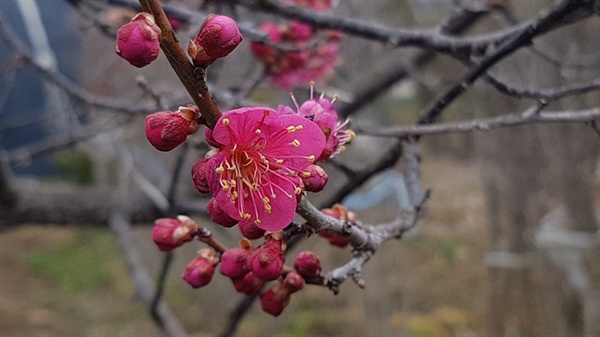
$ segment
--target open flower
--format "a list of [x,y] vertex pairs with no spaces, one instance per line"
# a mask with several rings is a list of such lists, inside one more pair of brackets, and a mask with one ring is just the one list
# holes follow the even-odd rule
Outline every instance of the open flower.
[[[325,98],[322,94],[320,98],[314,98],[314,82],[310,82],[311,86],[310,99],[299,105],[293,95],[291,96],[297,110],[297,115],[309,119],[319,126],[326,138],[326,144],[322,153],[317,159],[317,161],[324,161],[336,155],[345,150],[345,144],[351,141],[355,136],[354,132],[345,128],[349,122],[348,118],[344,122],[340,122],[338,115],[333,105],[338,96],[336,96],[332,99]],[[280,105],[278,109],[278,113],[283,115],[294,114],[293,110],[287,106]]]
[[325,136],[319,127],[310,120],[294,114],[280,115],[272,109],[263,107],[248,107],[229,111],[220,118],[212,133],[213,138],[219,146],[219,152],[210,159],[208,165],[208,180],[211,193],[224,212],[241,223],[251,223],[265,230],[274,231],[284,228],[293,220],[297,203],[297,195],[302,193],[302,182],[298,175],[319,157],[325,145]]

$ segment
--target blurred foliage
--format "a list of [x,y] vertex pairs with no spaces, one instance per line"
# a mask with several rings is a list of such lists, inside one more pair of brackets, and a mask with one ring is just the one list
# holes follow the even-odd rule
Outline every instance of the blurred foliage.
[[60,290],[67,292],[89,292],[110,284],[113,278],[115,267],[115,261],[121,261],[113,237],[106,230],[92,229],[86,229],[79,232],[76,239],[55,247],[48,251],[33,251],[27,257],[27,262],[35,270],[53,279]]
[[92,184],[94,180],[93,173],[93,163],[90,157],[86,153],[73,149],[64,149],[66,150],[57,151],[54,155],[54,160],[61,173],[61,178],[79,185],[87,186]]

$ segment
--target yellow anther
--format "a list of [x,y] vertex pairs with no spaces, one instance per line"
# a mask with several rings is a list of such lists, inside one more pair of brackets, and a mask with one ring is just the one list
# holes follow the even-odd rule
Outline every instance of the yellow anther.
[[338,150],[340,152],[344,152],[346,150],[345,146],[340,146]]
[[309,85],[312,86],[316,85],[315,84],[315,81],[311,81],[313,80],[309,81]]
[[269,205],[264,205],[265,212],[268,214],[270,214],[272,210],[272,207]]
[[258,136],[259,135],[263,132],[259,129],[256,129],[255,132]]
[[276,162],[278,164],[283,164],[284,160],[280,159],[277,159]]
[[254,222],[255,225],[259,225],[263,222],[259,219],[256,219]]
[[229,187],[229,185],[227,181],[225,180],[220,180],[220,183],[223,189],[223,190],[227,190]]
[[302,172],[302,174],[303,178],[307,178],[311,176],[311,173],[307,171],[306,171]]
[[299,125],[294,128],[296,129],[294,130],[299,131],[303,129],[303,125]]
[[270,201],[270,199],[266,196],[262,198],[263,203],[268,204]]
[[242,216],[243,219],[245,220],[249,220],[251,218],[251,214],[247,213],[244,213]]
[[270,111],[268,110],[263,110],[263,113],[265,117],[270,115]]
[[233,191],[235,192],[232,192],[231,196],[231,200],[233,201],[237,199],[239,195],[237,191]]
[[235,180],[231,180],[230,183],[232,188],[235,188],[237,184],[237,182]]
[[295,147],[299,147],[301,145],[299,140],[295,139],[294,139],[291,144]]
[[293,126],[289,126],[286,128],[289,133],[296,131],[295,127]]
[[229,171],[233,171],[237,168],[236,167],[235,165],[230,165],[232,166],[228,166],[227,169]]
[[228,126],[230,124],[230,120],[228,118],[224,118],[222,121],[222,124],[226,126]]
[[350,136],[350,138],[351,140],[355,138],[356,135],[354,131],[352,130],[348,130],[346,131]]
[[296,187],[294,191],[295,194],[298,195],[302,193],[302,189],[300,187]]
[[315,157],[314,155],[311,155],[308,157],[308,161],[313,162],[314,162],[316,158]]
[[220,173],[219,174],[224,172],[226,170],[221,166],[220,166],[216,168],[215,171],[216,173]]

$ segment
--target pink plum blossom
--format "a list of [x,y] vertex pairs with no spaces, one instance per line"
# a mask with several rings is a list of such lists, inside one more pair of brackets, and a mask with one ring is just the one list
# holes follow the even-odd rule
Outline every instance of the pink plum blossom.
[[277,25],[271,22],[263,23],[258,29],[268,34],[268,43],[273,44],[280,44],[298,48],[298,51],[282,51],[259,42],[251,42],[251,50],[258,59],[263,62],[270,76],[272,83],[288,91],[302,83],[306,83],[311,80],[322,80],[330,76],[339,62],[338,52],[341,34],[334,32],[317,33],[310,25],[296,21],[287,24]]
[[319,157],[325,145],[325,136],[319,127],[308,119],[294,114],[280,115],[274,110],[264,107],[248,107],[229,111],[220,118],[212,132],[213,138],[219,146],[218,153],[211,157],[207,166],[209,187],[217,203],[226,214],[242,223],[251,223],[265,230],[274,231],[284,228],[294,219],[298,195],[302,193],[302,182],[298,175]]
[[[316,161],[324,161],[336,155],[345,150],[345,144],[351,141],[355,136],[354,131],[344,129],[349,122],[348,119],[340,124],[339,118],[333,104],[337,98],[335,95],[333,99],[324,98],[323,94],[320,98],[314,98],[314,82],[311,82],[311,90],[309,100],[299,105],[293,95],[291,96],[297,110],[296,114],[312,121],[319,126],[326,138],[326,144],[324,150]],[[295,113],[289,106],[280,105],[278,109],[278,113],[284,115]]]
[[182,276],[186,282],[188,282],[193,288],[197,288],[205,286],[211,281],[215,271],[215,266],[220,262],[214,250],[210,248],[205,249],[201,249],[198,253],[198,256],[191,261],[186,267]]

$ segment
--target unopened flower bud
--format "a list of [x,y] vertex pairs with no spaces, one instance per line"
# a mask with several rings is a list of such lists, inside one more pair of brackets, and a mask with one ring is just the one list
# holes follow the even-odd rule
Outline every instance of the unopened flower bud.
[[211,198],[208,203],[207,208],[210,217],[212,221],[224,227],[229,228],[235,226],[238,222],[238,220],[234,219],[225,213],[218,204],[215,198]]
[[305,283],[305,281],[303,277],[298,273],[294,272],[289,272],[284,279],[282,284],[291,294],[300,290],[304,287]]
[[327,183],[329,178],[326,172],[319,165],[311,164],[301,173],[301,177],[303,181],[304,185],[306,191],[315,192],[319,192],[324,189]]
[[207,170],[208,158],[201,158],[193,164],[191,171],[193,183],[196,189],[201,193],[206,194],[210,192],[207,175]]
[[[331,208],[325,208],[320,211],[324,214],[337,219],[350,221],[353,222],[357,222],[358,218],[356,214],[350,211],[346,208],[340,204],[336,204]],[[328,239],[329,243],[336,246],[343,247],[347,246],[349,242],[344,238],[334,233],[333,233],[323,231],[318,233],[319,235]]]
[[160,218],[155,221],[155,225],[152,231],[152,236],[155,243],[161,251],[170,251],[193,239],[193,237],[198,230],[197,224],[192,220],[186,217],[184,217],[190,220],[183,222],[177,219],[165,218]]
[[187,266],[182,276],[186,282],[187,282],[194,288],[198,288],[207,285],[211,280],[215,271],[215,267],[219,260],[214,250],[210,248],[199,250],[198,256],[191,261]]
[[264,281],[271,281],[277,279],[282,274],[285,260],[284,253],[283,242],[279,240],[271,238],[268,238],[265,242],[256,249],[251,261],[251,269],[256,277]]
[[326,238],[331,245],[341,247],[346,247],[349,243],[349,241],[342,237],[336,234],[324,231],[320,231],[322,232],[318,232],[319,236]]
[[150,14],[143,12],[134,16],[130,22],[124,25],[118,30],[115,50],[117,54],[134,66],[140,68],[149,64],[157,58],[160,50],[161,32],[160,28],[155,24],[154,17]]
[[318,256],[314,253],[309,251],[301,251],[298,255],[294,263],[294,267],[299,274],[305,276],[316,276],[320,274],[321,269],[320,260]]
[[260,290],[264,283],[264,281],[259,279],[255,277],[251,271],[250,271],[242,278],[236,280],[232,279],[232,282],[237,292],[245,294],[250,295],[254,294]]
[[218,58],[224,57],[233,51],[242,40],[242,36],[235,21],[227,16],[210,14],[204,22],[198,34],[194,40],[189,43],[188,52],[196,66],[206,66],[211,64]]
[[146,136],[150,143],[157,149],[161,151],[168,151],[172,150],[185,141],[188,135],[197,131],[199,126],[195,119],[196,116],[189,107],[181,107],[178,112],[168,111],[163,111],[154,113],[146,117]]
[[246,240],[242,242],[244,242],[247,247],[238,247],[226,250],[221,257],[221,263],[220,270],[222,274],[233,279],[239,279],[244,277],[250,270],[250,260],[252,256],[252,250],[249,246],[249,242]]
[[274,286],[261,293],[260,298],[261,304],[261,308],[266,312],[276,317],[280,315],[284,309],[290,302],[290,292],[279,283]]
[[265,230],[258,227],[254,224],[250,222],[241,222],[238,227],[239,227],[240,231],[244,237],[250,240],[255,240],[263,237],[265,233]]

